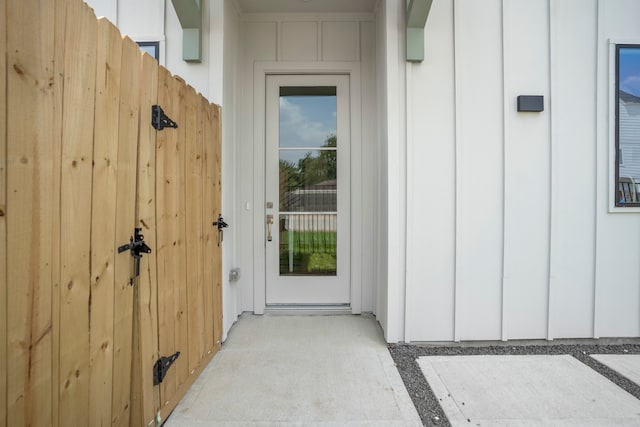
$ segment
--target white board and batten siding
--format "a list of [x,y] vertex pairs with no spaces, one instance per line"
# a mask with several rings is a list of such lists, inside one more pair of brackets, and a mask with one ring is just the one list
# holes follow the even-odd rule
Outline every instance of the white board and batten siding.
[[[640,40],[640,2],[629,0],[458,0],[451,2],[434,2],[426,26],[424,63],[406,66],[411,85],[406,91],[412,94],[408,106],[408,153],[408,224],[405,341],[509,340],[640,336],[640,221],[637,213],[609,212],[610,132],[610,39]],[[543,113],[517,113],[517,95],[544,95]]]

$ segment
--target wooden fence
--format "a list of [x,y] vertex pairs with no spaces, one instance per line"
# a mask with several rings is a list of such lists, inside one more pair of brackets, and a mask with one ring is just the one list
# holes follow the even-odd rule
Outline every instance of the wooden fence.
[[[221,334],[221,252],[213,222],[220,212],[220,111],[179,78],[172,75],[105,20],[96,20],[93,11],[80,0],[0,0],[0,121],[0,426],[44,426],[155,425],[158,413],[164,420],[219,347]],[[130,285],[135,263],[130,251],[118,252],[118,247],[128,244],[138,226],[152,252],[142,254],[140,274]],[[159,358],[180,352],[161,385],[154,385],[154,365]],[[156,130],[151,124],[152,106],[158,104],[179,127]]]

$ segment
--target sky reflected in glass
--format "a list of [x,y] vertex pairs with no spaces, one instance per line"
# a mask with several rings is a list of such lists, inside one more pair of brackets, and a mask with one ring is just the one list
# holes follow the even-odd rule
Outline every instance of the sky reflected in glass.
[[636,96],[640,96],[640,48],[620,48],[619,57],[619,89],[625,92]]
[[280,148],[287,148],[299,147],[304,148],[317,148],[325,145],[329,137],[336,134],[337,127],[336,110],[336,96],[280,96]]

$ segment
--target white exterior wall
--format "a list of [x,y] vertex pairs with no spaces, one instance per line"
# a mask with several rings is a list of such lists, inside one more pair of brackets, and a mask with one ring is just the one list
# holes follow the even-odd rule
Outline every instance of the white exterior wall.
[[[640,3],[633,0],[456,0],[452,2],[434,1],[426,26],[424,63],[408,65],[407,270],[405,341],[499,340],[541,338],[640,336],[640,224],[638,213],[610,211],[610,90],[609,39],[640,41],[640,30],[635,19],[640,15]],[[517,95],[544,95],[545,110],[541,113],[517,113]]]
[[[359,177],[364,187],[354,200],[361,208],[363,222],[355,236],[362,248],[354,260],[362,283],[362,311],[375,311],[389,341],[425,341],[541,339],[622,336],[640,336],[640,209],[612,209],[612,101],[610,41],[640,42],[640,1],[626,0],[434,0],[425,30],[425,62],[410,65],[404,61],[404,0],[380,0],[372,14],[277,14],[243,15],[232,0],[204,0],[203,64],[187,64],[181,60],[182,34],[170,0],[88,0],[98,15],[107,15],[136,40],[161,40],[161,62],[223,108],[223,213],[231,225],[224,238],[223,281],[225,335],[239,313],[255,309],[255,280],[264,280],[264,272],[254,260],[264,244],[260,179],[256,174],[264,163],[254,145],[254,67],[259,61],[280,64],[337,62],[359,58],[361,87],[362,147]],[[517,95],[544,95],[543,113],[516,113]],[[241,281],[230,285],[227,276],[231,267],[241,267]]]
[[609,126],[612,105],[611,98],[611,86],[608,79],[610,71],[609,56],[609,39],[640,42],[640,30],[634,18],[640,15],[640,3],[632,0],[603,1],[598,2],[597,75],[597,94],[596,127],[597,149],[596,166],[597,176],[596,212],[595,295],[595,318],[594,335],[599,336],[638,336],[640,327],[640,286],[640,268],[637,261],[640,254],[640,241],[637,237],[640,232],[640,223],[637,213],[622,213],[625,209],[607,210],[614,198],[607,177],[613,172],[610,168],[612,152],[610,142],[613,131]]
[[373,230],[377,220],[377,129],[373,124],[376,110],[375,87],[375,39],[373,14],[290,14],[245,14],[241,16],[240,62],[238,94],[237,151],[237,182],[236,207],[238,211],[238,265],[243,273],[237,285],[241,310],[260,312],[264,309],[264,286],[265,280],[264,251],[265,243],[264,178],[264,88],[257,83],[264,82],[264,72],[307,73],[316,70],[320,73],[343,67],[356,67],[351,82],[351,94],[357,93],[359,98],[350,103],[362,106],[352,111],[352,143],[362,147],[351,152],[351,210],[363,213],[355,220],[351,220],[351,247],[352,289],[360,289],[359,295],[352,307],[355,312],[374,312],[375,244],[376,234]]
[[379,74],[377,82],[380,163],[379,168],[380,220],[376,229],[378,235],[377,262],[377,317],[389,342],[402,341],[405,333],[406,275],[407,236],[414,232],[407,229],[407,161],[408,151],[407,140],[411,136],[407,131],[408,118],[406,112],[407,101],[413,96],[406,90],[410,81],[405,62],[405,37],[404,32],[405,2],[394,0],[380,0],[375,10],[377,41],[377,69]]

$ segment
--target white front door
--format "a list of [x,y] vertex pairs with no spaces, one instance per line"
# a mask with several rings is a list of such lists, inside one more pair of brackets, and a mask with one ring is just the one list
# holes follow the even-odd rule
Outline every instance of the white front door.
[[266,176],[265,184],[266,270],[266,304],[271,306],[284,305],[350,305],[350,124],[349,77],[345,75],[268,75],[266,82]]

